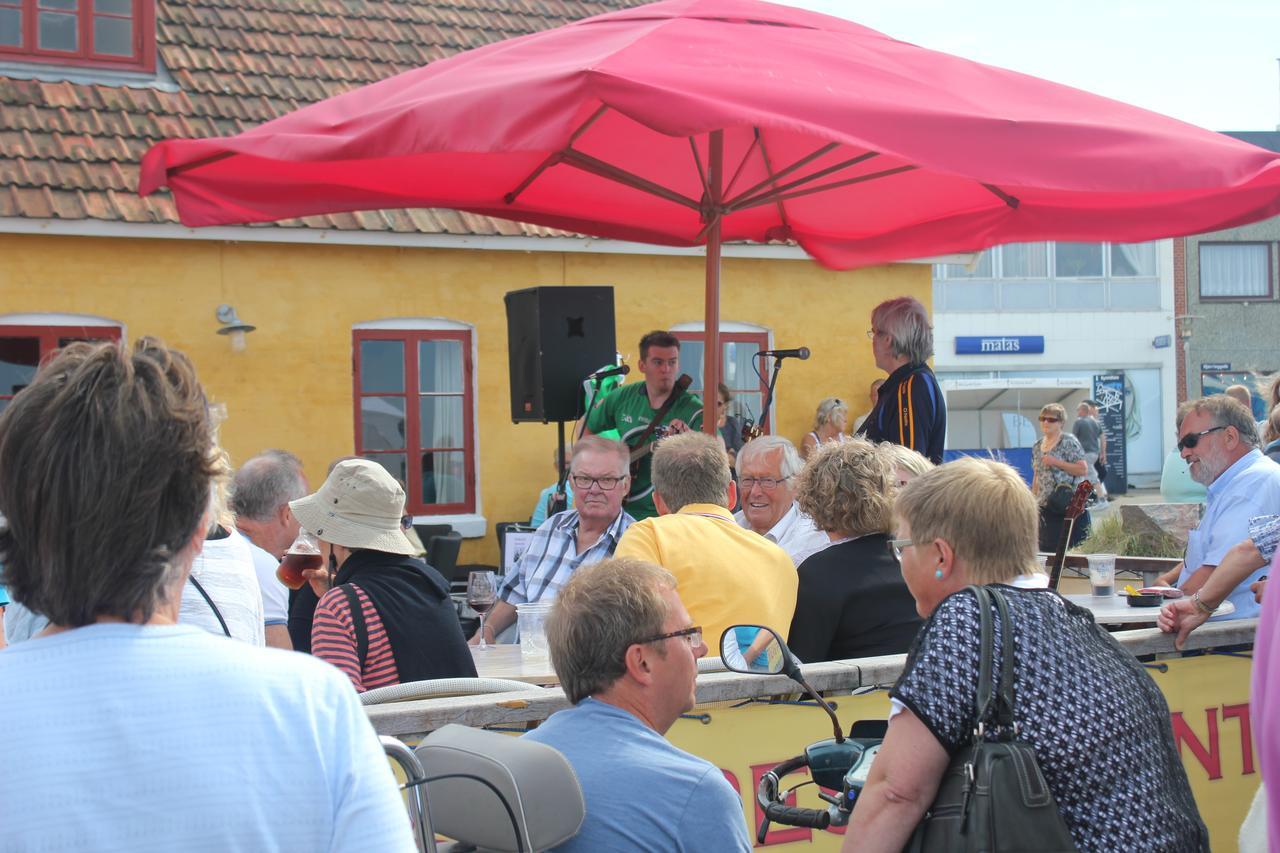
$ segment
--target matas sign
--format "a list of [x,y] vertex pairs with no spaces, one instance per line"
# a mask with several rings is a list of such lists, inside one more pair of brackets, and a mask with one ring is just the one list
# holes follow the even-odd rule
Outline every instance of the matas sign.
[[1040,354],[1044,352],[1044,336],[956,336],[955,341],[955,354],[960,355],[1025,354]]

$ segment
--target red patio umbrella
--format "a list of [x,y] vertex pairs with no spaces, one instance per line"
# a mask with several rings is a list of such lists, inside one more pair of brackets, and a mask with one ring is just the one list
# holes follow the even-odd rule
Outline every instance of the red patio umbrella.
[[1035,239],[1133,242],[1231,227],[1280,213],[1280,155],[1167,117],[1064,86],[911,45],[845,20],[754,0],[666,0],[471,50],[307,107],[234,137],[160,142],[143,159],[140,192],[171,187],[182,222],[192,226],[263,221],[341,211],[399,207],[444,207],[617,239],[681,246],[706,245],[706,340],[704,389],[718,381],[719,258],[721,241],[794,240],[821,264],[840,269]]

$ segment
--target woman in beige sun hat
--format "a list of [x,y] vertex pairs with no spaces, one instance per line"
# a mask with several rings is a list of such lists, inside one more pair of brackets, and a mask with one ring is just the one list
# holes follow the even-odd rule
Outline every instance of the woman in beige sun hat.
[[443,576],[420,559],[401,528],[406,493],[381,465],[361,458],[340,461],[316,493],[289,503],[302,528],[318,538],[324,567],[305,573],[319,599],[312,627],[312,654],[342,669],[360,692],[377,687],[428,679],[476,676],[476,672]]

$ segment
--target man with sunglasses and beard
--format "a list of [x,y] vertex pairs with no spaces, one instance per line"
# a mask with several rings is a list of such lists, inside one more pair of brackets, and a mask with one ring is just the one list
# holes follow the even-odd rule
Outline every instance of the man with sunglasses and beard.
[[[1178,410],[1178,448],[1194,480],[1208,487],[1206,506],[1200,525],[1189,534],[1184,562],[1158,579],[1160,583],[1180,586],[1200,608],[1212,610],[1197,597],[1200,589],[1231,548],[1249,537],[1250,518],[1280,513],[1280,466],[1259,452],[1256,425],[1249,410],[1235,400],[1222,394],[1186,402]],[[1257,617],[1260,607],[1249,588],[1266,569],[1259,568],[1234,588],[1228,598],[1236,609],[1230,616],[1216,617],[1237,619]]]

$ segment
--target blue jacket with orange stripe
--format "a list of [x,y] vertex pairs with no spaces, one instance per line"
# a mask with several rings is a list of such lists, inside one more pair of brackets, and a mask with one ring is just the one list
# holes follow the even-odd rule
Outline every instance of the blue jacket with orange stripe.
[[946,407],[944,395],[935,376],[926,364],[908,364],[895,369],[880,388],[877,405],[867,417],[858,433],[875,442],[886,441],[916,450],[936,464],[942,461],[946,427]]

